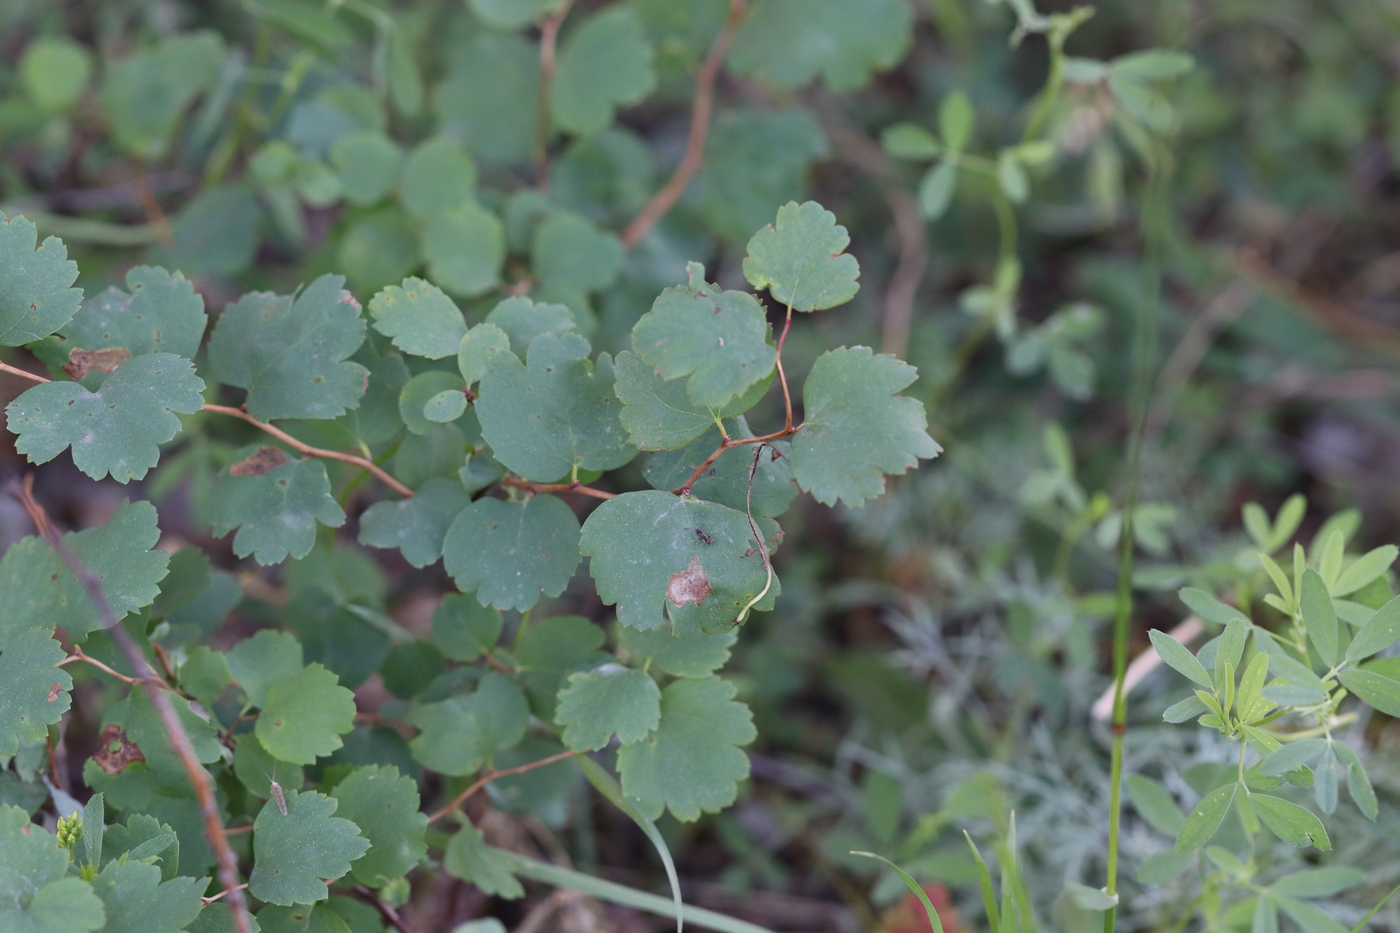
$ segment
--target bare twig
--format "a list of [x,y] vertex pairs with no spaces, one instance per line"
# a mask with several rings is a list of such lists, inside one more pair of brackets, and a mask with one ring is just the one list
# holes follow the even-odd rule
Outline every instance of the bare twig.
[[553,492],[572,492],[604,500],[613,498],[616,494],[596,489],[575,481],[568,483],[537,483],[514,477],[507,477],[501,480],[502,485],[528,491],[532,493]]
[[687,144],[682,158],[671,177],[643,208],[623,232],[620,240],[625,247],[630,248],[640,241],[650,229],[677,201],[701,166],[713,108],[714,91],[719,72],[746,11],[747,0],[730,0],[728,15],[696,75],[696,89]]
[[448,804],[428,816],[429,821],[434,822],[458,810],[465,801],[490,783],[500,778],[522,773],[559,762],[572,757],[579,753],[572,751],[565,751],[527,764],[505,769],[493,769],[487,772],[470,785]]
[[[224,897],[230,893],[230,890],[242,890],[248,887],[247,882],[237,886],[233,889],[227,889],[211,896],[201,898],[206,906]],[[228,832],[234,832],[232,829]]]
[[47,378],[4,363],[0,361],[0,372],[5,372],[39,383],[51,381]]
[[558,32],[572,5],[573,0],[565,0],[558,9],[541,23],[540,54],[540,77],[534,157],[537,189],[547,193],[549,186],[549,159],[548,148],[552,130],[552,85],[556,69],[556,56]]
[[[142,678],[142,686],[161,719],[169,741],[194,789],[203,815],[207,833],[216,855],[220,880],[226,890],[235,927],[238,933],[251,933],[247,903],[239,880],[237,861],[229,845],[208,774],[201,765],[166,691],[161,689],[148,678]],[[117,615],[106,595],[101,579],[80,561],[49,521],[37,522],[56,553],[89,595],[103,625],[136,671],[149,670],[155,676],[143,654],[120,623]],[[43,509],[32,496],[33,474],[28,474],[21,489],[11,491],[31,514],[43,515]]]

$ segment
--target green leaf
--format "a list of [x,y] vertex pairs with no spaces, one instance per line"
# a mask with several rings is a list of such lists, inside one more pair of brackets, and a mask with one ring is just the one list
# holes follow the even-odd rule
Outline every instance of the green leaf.
[[82,815],[82,839],[86,864],[96,869],[103,864],[102,853],[105,831],[105,805],[103,793],[94,793],[84,807]]
[[641,741],[659,726],[661,692],[652,677],[642,671],[632,670],[610,662],[593,671],[571,674],[567,685],[559,694],[554,722],[565,727],[563,737],[566,745],[574,751],[591,751],[603,748],[614,733],[622,745]]
[[1369,670],[1343,671],[1337,675],[1342,684],[1361,700],[1374,708],[1391,716],[1400,717],[1400,681]]
[[37,231],[35,225],[21,215],[8,218],[0,212],[0,277],[0,346],[17,346],[46,337],[64,326],[78,312],[83,290],[71,287],[77,276],[77,264],[68,259],[65,245],[55,237],[48,237],[36,251]]
[[1161,49],[1149,49],[1122,55],[1112,60],[1108,65],[1114,73],[1140,80],[1166,80],[1184,75],[1194,67],[1194,60],[1192,56],[1185,53]]
[[1261,772],[1266,775],[1275,776],[1291,772],[1315,759],[1330,744],[1325,738],[1315,737],[1299,739],[1285,744],[1265,757],[1259,764]]
[[665,673],[680,677],[705,677],[723,666],[729,659],[730,649],[737,640],[737,632],[710,635],[702,632],[689,639],[679,639],[663,627],[641,630],[624,626],[618,629],[618,638],[621,645],[632,657],[644,657]]
[[999,185],[1008,200],[1014,204],[1023,204],[1029,195],[1029,181],[1025,169],[1010,150],[1004,150],[999,156],[997,164],[997,177]]
[[1348,791],[1359,810],[1374,823],[1378,817],[1378,803],[1376,795],[1368,776],[1358,760],[1353,760],[1347,764],[1347,773]]
[[914,878],[893,862],[886,858],[874,853],[852,850],[852,855],[876,859],[883,862],[894,871],[896,875],[916,898],[924,908],[925,914],[931,929],[935,933],[944,933],[941,918],[937,910],[931,902],[923,887]]
[[1201,848],[1214,835],[1233,803],[1235,795],[1240,788],[1239,783],[1232,783],[1213,791],[1202,799],[1188,816],[1176,839],[1175,848],[1178,853],[1189,853]]
[[618,418],[622,407],[614,392],[613,362],[605,353],[599,356],[596,366],[588,362],[589,343],[573,333],[558,337],[548,334],[535,339],[527,366],[507,361],[498,369],[485,373],[480,380],[480,396],[475,406],[485,440],[490,444],[497,460],[526,479],[547,483],[569,476],[574,469],[603,470],[616,468],[630,461],[637,454]]
[[112,287],[84,301],[76,316],[59,331],[67,354],[77,347],[88,351],[111,348],[124,348],[134,357],[160,352],[173,354],[188,360],[193,359],[198,351],[207,323],[204,301],[180,272],[172,274],[160,267],[138,266],[128,270],[125,280],[130,293]]
[[[698,498],[719,503],[742,511],[750,503],[754,515],[775,518],[787,510],[798,491],[793,479],[789,442],[774,441],[761,453],[754,477],[751,498],[749,494],[749,472],[756,448],[747,446],[731,450],[719,457],[692,486],[692,493]],[[720,444],[719,428],[712,427],[706,433],[681,450],[655,452],[646,461],[644,477],[654,488],[666,490],[680,487]],[[753,437],[743,416],[735,420],[732,438]]]
[[755,289],[767,289],[777,302],[805,312],[838,306],[852,299],[858,290],[859,266],[855,258],[844,252],[850,241],[846,229],[836,223],[835,216],[815,201],[799,204],[791,202],[778,209],[776,222],[755,234],[749,241],[743,267],[746,278]]
[[612,121],[616,107],[640,103],[656,87],[656,76],[652,66],[653,50],[642,23],[636,12],[630,6],[614,6],[593,15],[569,35],[559,54],[553,83],[552,114],[555,126],[568,133],[590,135],[605,129]]
[[1307,809],[1284,799],[1255,792],[1249,798],[1262,822],[1285,842],[1298,847],[1313,846],[1321,850],[1329,850],[1333,847],[1321,821]]
[[1169,635],[1154,629],[1149,632],[1149,638],[1161,659],[1179,673],[1208,690],[1213,688],[1213,682],[1203,665],[1191,652]]
[[740,748],[757,737],[748,707],[733,700],[737,688],[724,680],[713,678],[676,680],[662,691],[660,723],[653,734],[645,740],[624,745],[617,756],[624,794],[635,801],[641,811],[655,820],[665,808],[682,821],[694,821],[703,812],[716,812],[733,803],[737,795],[737,783],[749,775],[749,761]]
[[91,74],[91,55],[85,47],[64,36],[36,38],[27,46],[19,63],[18,74],[30,98],[41,109],[53,113],[65,111],[77,102]]
[[744,111],[719,114],[707,139],[703,167],[691,187],[698,195],[700,212],[707,225],[724,240],[742,242],[772,220],[780,205],[802,198],[807,187],[806,178],[811,163],[828,155],[828,146],[820,126],[805,109],[775,112]]
[[[51,631],[57,626],[63,628],[72,642],[81,642],[86,634],[103,623],[86,590],[42,537],[29,536],[10,546],[0,563],[0,604],[6,608],[0,615],[0,651],[7,650],[18,635],[36,626]],[[148,501],[122,503],[105,525],[65,534],[63,539],[82,565],[101,580],[108,602],[119,619],[152,603],[160,593],[158,583],[166,576],[170,555],[154,548],[160,536],[156,510]]]
[[743,395],[718,408],[710,408],[694,401],[680,381],[667,381],[658,376],[653,368],[631,353],[624,351],[618,355],[616,362],[616,393],[624,404],[620,418],[633,443],[644,450],[670,450],[682,448],[715,427],[716,419],[734,417],[752,408],[767,391],[771,381],[766,379],[751,386]]
[[358,216],[348,223],[336,255],[337,264],[345,270],[351,286],[362,293],[368,293],[398,281],[422,264],[418,231],[413,221],[397,208],[387,207]]
[[417,435],[429,435],[439,423],[427,417],[427,405],[444,392],[456,392],[465,403],[464,386],[456,373],[435,369],[419,373],[410,379],[400,390],[398,403],[400,416],[409,431]]
[[537,46],[514,34],[504,35],[485,31],[475,36],[453,55],[453,63],[447,78],[437,86],[432,96],[433,104],[441,123],[440,129],[462,139],[477,158],[487,163],[501,165],[528,158],[535,140],[539,90],[539,52]]
[[887,354],[876,355],[867,347],[843,347],[823,353],[814,365],[803,388],[804,421],[792,442],[793,470],[799,485],[821,502],[833,506],[839,498],[854,507],[884,492],[884,474],[900,474],[916,465],[918,459],[936,457],[942,449],[927,433],[923,404],[915,399],[890,396],[914,382],[917,370]]
[[251,706],[266,707],[268,690],[275,684],[297,675],[303,668],[303,647],[293,634],[270,629],[265,629],[235,644],[225,655],[232,678],[243,688]]
[[1119,902],[1118,894],[1110,895],[1103,889],[1092,888],[1076,882],[1070,881],[1065,884],[1065,892],[1076,906],[1083,910],[1095,912],[1104,912],[1117,906]]
[[92,889],[104,903],[107,924],[102,929],[111,933],[177,933],[194,920],[203,907],[201,895],[209,880],[181,877],[162,882],[160,868],[140,862],[110,862],[92,881]]
[[37,889],[24,905],[16,898],[14,912],[0,906],[0,921],[19,924],[12,928],[18,933],[85,933],[100,929],[117,929],[104,926],[105,921],[103,904],[90,884],[77,877],[67,877],[50,882]]
[[562,0],[470,0],[470,6],[479,18],[493,26],[505,30],[514,30],[535,22],[558,9]]
[[[766,585],[767,575],[746,514],[722,505],[660,491],[627,492],[603,503],[585,521],[579,550],[591,558],[590,567],[601,601],[616,605],[621,624],[645,630],[662,624],[668,611],[680,634],[729,631],[741,611]],[[777,526],[769,520],[760,520],[761,530],[772,542]],[[770,607],[778,589],[776,580],[757,608]]]
[[1353,867],[1339,865],[1291,872],[1276,881],[1270,886],[1295,898],[1313,898],[1330,897],[1358,884],[1365,878],[1365,873]]
[[503,625],[499,610],[483,606],[476,600],[463,594],[448,593],[433,614],[432,625],[434,638],[446,657],[460,661],[472,661],[494,648],[499,640]]
[[341,136],[331,147],[330,160],[339,175],[346,199],[352,204],[361,205],[372,204],[384,198],[399,181],[404,159],[402,151],[389,137],[378,131],[358,131]]
[[1400,597],[1395,597],[1377,610],[1355,635],[1346,652],[1346,660],[1353,664],[1357,663],[1386,648],[1400,639]]
[[245,270],[251,265],[261,233],[263,211],[252,189],[241,183],[206,189],[190,200],[171,223],[172,247],[155,249],[152,254],[165,265],[196,277],[212,275],[229,276]]
[[505,255],[504,229],[499,218],[488,209],[474,202],[468,202],[431,214],[423,230],[422,251],[428,265],[428,275],[449,291],[468,296],[475,296],[491,290],[498,282]]
[[484,834],[474,826],[465,825],[450,841],[444,854],[443,865],[448,874],[473,884],[484,893],[508,899],[517,899],[524,896],[524,890],[512,872],[510,864],[484,842]]
[[390,286],[382,290],[371,300],[369,308],[375,329],[391,338],[394,346],[406,353],[437,360],[455,354],[467,331],[465,320],[459,308],[437,287],[421,279],[411,277],[403,280],[401,286]]
[[685,388],[691,400],[709,409],[720,409],[773,372],[777,352],[768,342],[770,328],[759,301],[747,292],[727,291],[705,281],[703,267],[693,262],[688,267],[689,285],[665,289],[632,329],[632,341],[637,357],[655,368],[656,375],[667,381],[688,377]]
[[369,766],[356,769],[336,785],[331,794],[338,800],[340,816],[353,822],[370,844],[366,853],[352,863],[351,870],[356,881],[372,888],[380,888],[394,879],[404,876],[416,865],[426,852],[424,836],[428,821],[427,815],[419,811],[420,800],[416,782],[393,766]]
[[592,669],[610,659],[598,650],[606,639],[602,628],[579,616],[556,616],[532,622],[519,640],[516,650],[522,669],[520,678],[526,690],[532,712],[543,721],[552,721],[555,714],[557,694],[566,675],[573,672]]
[[1239,610],[1220,601],[1204,591],[1191,587],[1185,587],[1178,591],[1180,598],[1199,618],[1215,625],[1225,626],[1235,619],[1248,620]]
[[267,751],[279,760],[299,764],[311,764],[342,746],[340,735],[353,730],[356,708],[353,693],[340,684],[337,676],[318,663],[311,663],[290,677],[276,681],[268,689],[265,703],[255,728],[257,737]]
[[52,636],[52,628],[33,628],[10,636],[0,656],[0,705],[0,756],[11,756],[17,754],[20,736],[37,741],[46,740],[49,725],[56,724],[71,705],[72,678],[69,674],[56,666],[66,654]]
[[412,498],[395,501],[383,500],[372,505],[361,515],[359,542],[381,548],[398,548],[411,566],[423,568],[442,557],[444,540],[455,519],[471,504],[471,498],[459,481],[439,477],[430,479],[417,490]]
[[249,390],[245,404],[250,414],[263,420],[279,418],[332,419],[357,406],[366,388],[367,368],[346,360],[364,343],[365,327],[358,302],[343,287],[343,276],[322,275],[296,297],[253,292],[225,308],[209,340],[209,362],[220,381]]
[[474,693],[418,707],[408,714],[407,721],[421,730],[410,743],[414,758],[426,767],[446,775],[470,775],[489,763],[495,755],[516,745],[524,735],[529,719],[529,708],[521,691],[503,675],[492,672],[485,675]]
[[[353,933],[352,929],[343,918],[332,909],[329,902],[319,902],[312,905],[296,905],[290,906],[268,905],[259,910],[255,922],[260,924],[261,933]],[[227,928],[220,928],[216,933],[234,933],[231,918]],[[193,927],[190,933],[204,933]],[[221,901],[210,907],[223,906]],[[377,933],[379,928],[371,928]]]
[[951,203],[956,190],[958,179],[958,167],[954,161],[945,159],[930,167],[925,173],[918,187],[917,196],[920,209],[925,220],[931,222],[940,219],[946,212]]
[[889,69],[902,59],[912,37],[912,9],[900,0],[764,0],[746,16],[737,35],[730,58],[733,69],[741,75],[762,78],[783,88],[796,88],[819,76],[833,92],[852,91],[867,84],[874,73]]
[[579,522],[571,509],[555,495],[538,495],[517,503],[483,497],[458,514],[443,542],[444,567],[462,591],[475,593],[480,603],[500,609],[529,610],[543,594],[552,597],[562,594],[579,563]]
[[249,878],[249,893],[261,900],[280,905],[309,904],[326,899],[326,882],[342,877],[350,871],[350,863],[364,855],[370,844],[350,820],[332,816],[337,808],[337,800],[319,793],[290,791],[286,795],[287,815],[270,804],[264,806],[255,821],[253,840],[254,868]]
[[1276,891],[1275,896],[1284,912],[1307,933],[1346,933],[1347,927],[1329,914],[1314,906]]
[[159,460],[159,445],[173,438],[182,425],[174,412],[191,413],[202,409],[204,382],[195,375],[192,363],[169,353],[156,353],[125,361],[108,377],[98,391],[92,392],[74,382],[51,382],[33,386],[6,407],[10,432],[20,435],[14,447],[34,464],[47,462],[72,445],[75,466],[96,480],[110,475],[120,483],[142,479]]
[[[288,557],[305,558],[315,544],[317,523],[338,528],[345,523],[345,513],[332,497],[324,461],[313,458],[287,460],[263,473],[254,472],[285,457],[278,448],[260,448],[255,454],[249,446],[239,451],[240,460],[233,465],[249,471],[241,475],[230,475],[229,471],[221,471],[215,482],[212,521],[214,534],[221,537],[238,528],[232,544],[234,553],[240,557],[252,556],[264,566],[280,563]],[[265,456],[262,451],[277,451]]]
[[1251,933],[1278,933],[1278,903],[1272,892],[1266,891],[1259,894],[1255,903],[1251,926]]
[[558,293],[588,293],[603,290],[612,284],[621,268],[625,252],[616,235],[602,230],[585,218],[568,211],[557,211],[549,216],[536,230],[531,247],[531,264],[543,291]]
[[1184,828],[1185,819],[1171,794],[1159,783],[1141,775],[1128,775],[1126,784],[1129,798],[1140,815],[1154,828],[1167,835],[1174,837]]
[[0,911],[13,908],[23,909],[28,899],[43,886],[63,878],[69,864],[68,852],[59,848],[54,835],[31,823],[29,814],[17,807],[0,804],[0,876]]
[[1315,570],[1307,569],[1303,575],[1300,596],[1300,605],[1303,623],[1307,630],[1308,638],[1325,664],[1330,667],[1335,665],[1338,659],[1338,622],[1327,587]]
[[960,152],[964,150],[971,136],[974,118],[973,108],[966,94],[959,89],[945,96],[940,108],[939,127],[943,142],[952,152]]
[[515,348],[520,359],[527,360],[529,347],[538,336],[546,333],[560,336],[574,330],[576,325],[572,311],[566,305],[547,303],[537,303],[524,296],[515,296],[506,299],[497,304],[487,316],[484,323],[500,329],[508,338],[508,343],[503,349]]
[[881,135],[881,143],[886,153],[895,158],[916,159],[934,159],[944,150],[937,138],[925,128],[916,124],[905,122],[887,126]]
[[497,325],[483,323],[471,328],[459,344],[458,353],[459,370],[465,382],[469,386],[476,383],[489,371],[498,367],[509,368],[509,359],[514,357],[508,335]]
[[410,155],[403,169],[403,189],[402,198],[405,209],[417,218],[426,219],[441,211],[474,203],[477,178],[477,170],[470,153],[458,140],[445,136],[437,136],[420,143]]
[[[151,816],[143,814],[132,814],[125,824],[114,824],[106,829],[104,844],[105,854],[102,859],[103,865],[116,860],[143,861],[149,864],[159,863],[162,880],[169,881],[179,876],[179,841],[175,830]],[[84,829],[86,839],[87,820],[86,815]]]
[[1385,574],[1400,553],[1400,549],[1393,545],[1386,545],[1374,549],[1358,558],[1342,572],[1331,589],[1331,596],[1342,597],[1362,589]]
[[115,143],[145,161],[158,158],[168,149],[177,124],[187,107],[216,77],[225,55],[223,43],[216,33],[203,30],[172,35],[153,48],[142,49],[106,68],[100,92],[102,111],[110,123]]

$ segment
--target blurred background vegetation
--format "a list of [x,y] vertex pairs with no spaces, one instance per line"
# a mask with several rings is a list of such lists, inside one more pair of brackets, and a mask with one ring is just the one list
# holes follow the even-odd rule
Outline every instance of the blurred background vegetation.
[[[788,199],[816,198],[849,229],[862,269],[861,295],[788,342],[796,372],[832,343],[861,342],[908,358],[943,454],[860,510],[801,503],[787,518],[779,607],[745,626],[728,669],[757,716],[752,775],[734,808],[694,824],[663,823],[691,900],[781,930],[925,930],[894,879],[849,850],[886,852],[945,897],[949,930],[981,928],[975,869],[961,830],[995,850],[1012,812],[1031,897],[1045,929],[1095,929],[1102,922],[1059,895],[1066,880],[1101,884],[1108,818],[1108,727],[1092,706],[1110,684],[1108,647],[1125,466],[1134,321],[1159,306],[1158,370],[1144,432],[1133,653],[1187,614],[1173,594],[1183,583],[1221,592],[1255,570],[1240,507],[1305,494],[1304,543],[1330,514],[1359,508],[1356,550],[1400,536],[1396,354],[1400,351],[1400,9],[1392,4],[1314,0],[1099,0],[1085,18],[1059,3],[851,0],[839,13],[846,44],[810,46],[802,19],[739,37],[719,78],[704,164],[677,204],[629,250],[617,241],[685,151],[696,71],[726,19],[726,0],[629,0],[654,55],[657,89],[596,127],[546,135],[548,193],[542,188],[537,123],[540,1],[0,0],[0,209],[63,237],[92,294],[147,260],[185,271],[214,312],[249,288],[288,291],[326,271],[345,273],[359,298],[422,269],[479,318],[507,290],[567,302],[602,349],[621,349],[634,320],[697,259],[720,284],[736,285],[745,241]],[[566,847],[580,868],[655,889],[661,872],[636,829],[556,767],[496,784],[488,836]],[[251,593],[232,612],[232,629],[275,616],[269,592],[297,587],[296,568],[259,577],[207,530],[200,480],[237,445],[231,427],[227,451],[208,443],[180,448],[146,484],[168,536],[200,544]],[[1380,716],[1365,731],[1382,813],[1374,825],[1344,807],[1333,817],[1334,860],[1366,870],[1366,882],[1330,911],[1349,926],[1400,878],[1400,773],[1384,762],[1400,734]],[[1204,732],[1160,722],[1182,684],[1159,671],[1131,693],[1126,762],[1188,799],[1208,785],[1225,749]],[[453,194],[398,185],[399,160],[439,134],[463,144],[441,156],[463,186],[505,222],[505,267],[481,288],[457,233],[425,226],[421,202]],[[1191,872],[1152,886],[1131,880],[1172,839],[1131,811],[1125,821],[1123,930],[1171,930],[1191,916],[1200,878]],[[360,593],[415,628],[448,580],[377,552],[355,564]],[[73,525],[101,520],[130,489],[81,481],[64,458],[41,469],[39,482]],[[485,910],[486,896],[443,877],[414,895],[424,929],[442,929]],[[641,916],[586,905],[548,920],[553,930],[650,929]],[[587,220],[562,263],[541,255],[535,228],[560,208]],[[1279,844],[1251,854],[1266,881],[1305,863],[1301,852]],[[580,56],[578,81],[604,81],[629,67],[626,55]],[[1101,63],[1150,48],[1185,54],[1128,76]],[[971,161],[930,179],[965,116]],[[1062,87],[1043,97],[1053,38],[1068,24]],[[3,544],[27,532],[14,504],[0,504]],[[581,0],[562,24],[562,48],[585,15],[610,4]],[[100,716],[97,695],[78,692],[74,716]],[[567,593],[559,602],[603,619],[601,607]],[[517,923],[536,900],[495,909]],[[24,465],[7,444],[0,462],[11,475]],[[355,552],[353,520],[335,547]],[[5,402],[27,385],[4,377]],[[778,7],[754,0],[751,19]]]

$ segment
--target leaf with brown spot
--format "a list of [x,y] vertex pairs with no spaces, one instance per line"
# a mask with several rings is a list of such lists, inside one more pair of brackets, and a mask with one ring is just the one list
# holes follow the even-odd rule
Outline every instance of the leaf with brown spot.
[[711,592],[709,579],[698,556],[691,556],[686,570],[675,573],[669,579],[667,589],[667,599],[673,604],[679,607],[688,604],[700,605]]
[[287,463],[289,458],[282,449],[277,447],[259,447],[255,454],[243,460],[233,463],[229,469],[230,476],[255,476],[262,475]]
[[129,739],[125,731],[114,724],[108,724],[99,737],[99,749],[92,757],[93,762],[106,773],[113,776],[120,774],[129,763],[136,762],[146,762],[145,757],[139,747]]
[[69,362],[63,364],[63,369],[72,381],[78,382],[85,378],[89,372],[94,370],[109,374],[115,371],[120,364],[131,359],[132,355],[129,350],[123,347],[92,350],[74,348],[69,355]]

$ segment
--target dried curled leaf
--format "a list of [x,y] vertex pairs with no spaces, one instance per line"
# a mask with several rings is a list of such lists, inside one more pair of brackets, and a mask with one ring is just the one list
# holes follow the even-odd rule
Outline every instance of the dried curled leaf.
[[106,773],[113,776],[120,774],[129,763],[136,762],[145,762],[146,758],[136,743],[130,740],[124,730],[115,724],[108,724],[99,736],[99,749],[92,757],[93,762]]
[[229,468],[230,476],[257,476],[262,475],[287,463],[289,458],[281,448],[273,447],[259,447],[255,454],[247,458],[234,463]]

